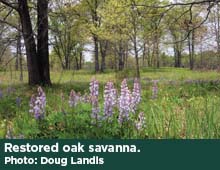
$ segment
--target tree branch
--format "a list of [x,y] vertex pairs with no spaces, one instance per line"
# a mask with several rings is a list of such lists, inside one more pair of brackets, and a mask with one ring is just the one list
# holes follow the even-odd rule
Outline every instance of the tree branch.
[[14,9],[14,10],[18,11],[18,9],[17,5],[13,5],[16,3],[10,3],[5,0],[0,0],[1,3],[9,7]]
[[150,5],[140,4],[136,4],[136,6],[142,6],[152,8],[167,8],[173,6],[189,6],[194,5],[205,4],[210,3],[208,4],[212,3],[216,3],[216,4],[220,2],[220,0],[201,0],[199,1],[195,1],[186,3],[178,2],[180,3],[176,2],[178,3],[172,3],[165,5]]
[[13,28],[14,28],[19,31],[21,31],[17,26],[5,20],[0,19],[0,23],[6,24],[12,27]]

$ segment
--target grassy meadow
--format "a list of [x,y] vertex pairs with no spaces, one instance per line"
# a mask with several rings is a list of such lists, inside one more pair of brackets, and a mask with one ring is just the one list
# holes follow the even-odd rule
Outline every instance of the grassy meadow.
[[[176,139],[207,139],[220,138],[220,73],[216,71],[191,71],[187,69],[165,68],[155,69],[149,68],[141,69],[141,101],[137,108],[136,113],[131,115],[131,119],[121,125],[118,122],[118,109],[114,108],[114,114],[110,121],[106,119],[95,124],[91,120],[91,112],[92,108],[90,103],[81,102],[74,107],[70,107],[68,102],[71,89],[82,95],[89,94],[89,84],[92,78],[94,78],[99,81],[99,100],[100,114],[103,115],[103,92],[105,84],[109,81],[113,81],[118,93],[120,93],[120,84],[125,77],[128,83],[129,89],[132,90],[134,78],[133,70],[126,70],[122,72],[118,72],[108,71],[103,74],[94,74],[86,70],[78,71],[71,71],[51,72],[52,87],[42,87],[46,95],[46,103],[45,118],[42,120],[36,120],[29,112],[29,102],[32,95],[36,93],[37,87],[31,87],[27,85],[27,73],[24,73],[24,82],[19,82],[19,72],[0,72],[0,91],[2,95],[0,95],[0,138],[26,138],[30,139],[57,138],[98,139],[159,139],[175,138]],[[140,112],[144,113],[145,119],[144,128],[141,130],[137,130],[134,125],[138,118]],[[152,98],[153,80],[158,80],[158,94],[156,98]]]

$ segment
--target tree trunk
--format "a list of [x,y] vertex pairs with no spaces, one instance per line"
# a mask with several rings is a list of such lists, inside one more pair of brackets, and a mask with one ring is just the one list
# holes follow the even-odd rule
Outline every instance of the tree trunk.
[[[22,32],[18,31],[17,44],[17,54],[18,64],[20,68],[20,81],[23,81],[23,69],[22,65],[23,65],[22,61],[22,57],[21,44],[21,33]],[[20,25],[19,23],[19,27],[20,29]]]
[[79,63],[79,69],[82,69],[82,64],[83,54],[81,50],[79,56],[80,56]]
[[76,70],[77,70],[81,69],[80,68],[79,64],[80,66],[77,55],[76,53],[75,60],[76,66],[75,64],[76,68],[75,66]]
[[27,0],[19,0],[18,3],[18,10],[21,21],[22,31],[23,36],[24,40],[27,58],[28,74],[28,81],[29,85],[33,85],[38,84],[41,82],[41,79],[39,71],[37,54],[35,41],[30,18],[29,11],[27,3]]
[[65,70],[68,70],[70,68],[69,65],[69,58],[67,54],[66,54],[64,58],[65,58]]
[[139,64],[138,51],[137,46],[136,35],[134,38],[134,50],[135,54],[136,68],[136,77],[139,78],[140,78],[140,73]]
[[98,43],[98,39],[97,35],[93,35],[94,45],[95,48],[94,52],[95,66],[95,71],[96,73],[99,72],[99,50]]
[[194,69],[194,61],[195,47],[195,30],[192,30],[192,51],[191,64],[191,69]]
[[192,35],[189,35],[188,40],[188,44],[189,58],[189,66],[192,71],[191,59],[192,55],[191,52],[191,40],[190,36]]
[[189,36],[188,38],[188,42],[189,54],[189,62],[190,70],[193,70],[194,66],[194,40],[195,36],[194,38],[195,34],[194,36],[194,31],[192,31]]
[[128,45],[129,44],[125,43],[125,47],[124,56],[124,67],[127,68],[128,68],[128,56],[129,52],[128,49]]
[[121,43],[120,41],[119,46],[118,54],[119,60],[119,64],[118,62],[119,66],[119,71],[122,71],[124,68],[123,53],[122,41]]
[[177,67],[181,67],[182,63],[181,65],[181,52],[178,48],[177,53]]
[[156,65],[158,69],[160,66],[160,60],[159,56],[160,58],[159,53],[159,41],[158,32],[156,32],[156,50],[155,48],[156,52],[155,50],[156,58]]
[[[17,51],[15,63],[15,70],[18,71],[19,67],[19,58],[18,51]],[[17,39],[17,41],[18,41],[18,40]],[[17,45],[18,45],[18,44],[17,43]],[[18,49],[18,46],[17,47]]]
[[151,42],[147,41],[147,47],[148,45],[147,50],[147,54],[146,61],[147,59],[146,65],[149,67],[153,66],[151,64],[151,50],[150,43]]
[[100,41],[100,45],[101,59],[101,72],[104,72],[106,68],[106,61],[105,63],[106,54],[108,46],[108,41]]
[[114,56],[114,61],[113,61],[111,66],[113,67],[111,68],[115,70],[116,73],[119,69],[118,66],[119,66],[118,61],[118,56],[117,45],[115,45]]
[[176,44],[173,45],[174,57],[174,67],[178,67],[177,60],[177,51]]
[[146,42],[144,42],[143,47],[142,60],[142,67],[145,67],[145,63],[146,53]]
[[175,63],[175,67],[179,68],[180,66],[181,68],[181,49],[179,49],[179,45],[178,44],[174,44],[174,53]]
[[38,15],[37,24],[38,28],[37,45],[38,65],[40,74],[40,78],[41,82],[40,83],[44,85],[51,85],[50,75],[49,60],[48,33],[48,0],[38,0],[37,3],[37,9]]

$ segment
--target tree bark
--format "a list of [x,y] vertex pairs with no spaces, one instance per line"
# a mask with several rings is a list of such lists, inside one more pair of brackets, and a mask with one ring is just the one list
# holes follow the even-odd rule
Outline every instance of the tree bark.
[[181,48],[180,50],[179,44],[174,44],[174,51],[175,65],[174,66],[178,68],[181,67],[181,54],[182,56],[181,52]]
[[191,69],[194,69],[194,61],[195,47],[195,30],[192,30],[192,51],[191,64]]
[[22,32],[24,40],[27,58],[28,74],[28,81],[29,85],[35,85],[40,83],[41,81],[41,79],[39,71],[37,53],[36,46],[33,32],[32,28],[31,21],[29,13],[28,5],[27,4],[27,0],[19,0],[18,3],[18,11],[21,21],[22,28]]
[[194,46],[195,34],[194,29],[190,34],[188,38],[188,42],[189,54],[189,62],[190,70],[193,70],[194,68]]
[[[18,51],[17,51],[15,63],[15,70],[18,71],[19,67],[19,58]],[[17,49],[18,47],[18,42],[17,43]],[[18,41],[18,39],[16,40]]]
[[80,68],[80,66],[77,54],[76,54],[75,58],[75,62],[76,70],[79,70]]
[[145,63],[146,53],[146,42],[144,42],[143,47],[142,60],[142,67],[145,67]]
[[[158,36],[158,30],[156,31],[156,37],[155,38],[156,38],[156,46],[155,47],[156,49],[155,49],[156,51],[155,51],[155,55],[156,55],[156,66],[158,68],[160,67],[160,54],[159,54],[159,36]],[[158,29],[158,28],[157,28]]]
[[40,83],[44,85],[51,85],[50,75],[49,60],[49,56],[48,37],[48,0],[38,0],[37,3],[37,10],[38,14],[37,25],[38,27],[37,46],[38,64],[40,76]]
[[100,45],[101,59],[101,72],[104,72],[106,68],[106,61],[105,63],[106,56],[108,45],[108,41],[100,41]]
[[139,60],[138,56],[139,58],[138,53],[137,45],[136,36],[134,38],[134,50],[135,54],[136,68],[136,77],[139,78],[140,78],[140,73],[139,64]]
[[124,65],[123,54],[123,49],[122,42],[119,42],[119,46],[118,55],[119,59],[118,62],[119,60],[118,64],[119,68],[118,67],[119,71],[122,71],[124,69]]
[[79,63],[79,69],[82,69],[82,65],[83,53],[81,50],[79,56],[80,56]]
[[96,73],[99,72],[99,50],[98,43],[98,39],[97,35],[93,35],[94,44],[95,48],[94,52],[95,66],[95,71]]
[[24,43],[26,52],[27,59],[28,75],[28,81],[29,85],[35,85],[39,84],[46,85],[51,85],[49,69],[49,60],[48,39],[48,0],[38,0],[37,3],[38,20],[37,24],[38,28],[38,36],[37,41],[38,39],[37,48],[36,45],[31,21],[28,4],[27,0],[18,0],[16,6],[6,1],[0,1],[4,4],[14,9],[18,12],[20,19],[22,30],[22,34],[24,39]]
[[[17,40],[17,57],[18,63],[17,64],[19,65],[20,69],[20,81],[23,81],[23,66],[21,65],[23,65],[22,61],[23,63],[22,57],[21,42],[21,33],[22,32],[18,31]],[[19,27],[20,29],[20,25],[19,23]]]

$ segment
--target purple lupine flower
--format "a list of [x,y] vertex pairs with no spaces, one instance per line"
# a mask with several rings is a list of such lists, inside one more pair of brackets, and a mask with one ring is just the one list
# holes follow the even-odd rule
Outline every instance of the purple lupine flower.
[[86,94],[84,94],[84,95],[80,97],[80,101],[86,103],[90,103],[91,102],[91,98],[90,95]]
[[42,88],[40,87],[38,87],[38,92],[37,101],[38,99],[41,103],[42,107],[42,109],[45,109],[46,103],[46,96]]
[[20,97],[16,97],[16,103],[17,107],[21,107],[21,98]]
[[158,80],[154,80],[153,82],[152,91],[152,99],[156,99],[158,95]]
[[138,119],[135,123],[136,128],[138,131],[142,131],[145,127],[146,126],[145,123],[145,116],[144,112],[140,112],[138,116]]
[[132,111],[134,114],[137,108],[137,105],[140,103],[141,99],[141,97],[140,84],[138,80],[139,79],[135,79],[134,84],[132,95],[132,103],[131,108],[132,106]]
[[35,119],[38,120],[43,118],[44,116],[46,104],[46,96],[42,88],[40,87],[38,87],[38,92],[37,96],[33,95],[32,96],[30,102],[30,108],[29,112],[34,114]]
[[80,96],[77,94],[76,94],[74,90],[71,90],[69,98],[69,106],[72,107],[76,106],[78,103],[80,99]]
[[131,105],[132,98],[130,90],[128,88],[126,79],[124,79],[121,84],[121,93],[119,99],[119,116],[118,120],[121,125],[124,121],[129,120],[129,113],[131,109],[130,107]]
[[35,105],[35,99],[36,101],[35,96],[36,95],[32,95],[29,103],[30,110],[29,111],[30,113],[34,113],[34,110],[33,109]]
[[116,100],[117,94],[115,87],[114,89],[114,84],[112,82],[108,82],[105,86],[104,95],[104,117],[107,118],[111,117],[113,114],[113,109],[116,104],[117,100],[116,102],[117,98]]
[[98,124],[98,121],[102,120],[102,118],[99,113],[100,113],[100,110],[98,102],[98,97],[97,96],[93,96],[91,97],[92,109],[91,118],[93,119],[92,122],[94,124]]
[[91,117],[95,119],[97,123],[98,120],[100,120],[100,114],[99,116],[100,109],[98,103],[99,88],[99,84],[97,80],[96,81],[95,79],[91,81],[90,84],[90,93],[92,108],[92,112]]
[[3,97],[3,92],[4,91],[0,90],[0,99],[4,98]]
[[99,82],[97,80],[93,79],[90,83],[90,89],[89,87],[90,91],[90,95],[93,96],[97,96],[98,98],[99,92]]

